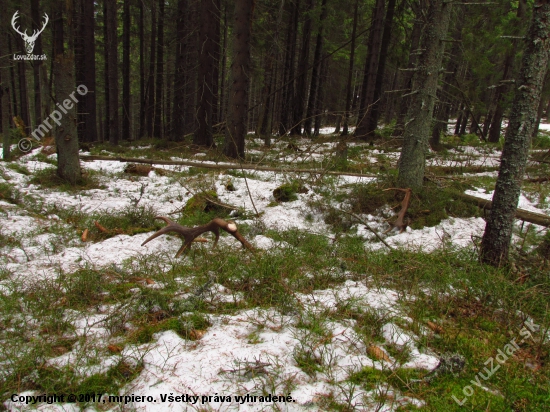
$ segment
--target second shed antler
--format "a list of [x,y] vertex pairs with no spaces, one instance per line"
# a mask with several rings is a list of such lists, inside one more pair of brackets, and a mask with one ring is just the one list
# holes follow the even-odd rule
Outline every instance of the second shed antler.
[[182,226],[163,216],[158,216],[154,218],[162,220],[168,225],[156,232],[143,242],[141,246],[162,235],[171,232],[175,232],[182,236],[184,241],[182,246],[178,251],[174,257],[179,257],[183,252],[187,253],[188,252],[192,242],[199,236],[206,232],[213,232],[215,236],[213,247],[215,247],[219,239],[219,230],[222,229],[230,234],[242,243],[244,247],[253,251],[254,247],[238,232],[236,223],[229,221],[229,222],[219,218],[215,218],[206,224],[191,228]]

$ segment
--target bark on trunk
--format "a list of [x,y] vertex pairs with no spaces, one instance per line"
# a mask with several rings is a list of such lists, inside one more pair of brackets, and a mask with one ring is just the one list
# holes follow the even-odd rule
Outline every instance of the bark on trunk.
[[154,111],[154,125],[153,136],[161,139],[164,135],[163,130],[164,123],[163,118],[164,113],[163,110],[163,95],[164,87],[163,88],[164,73],[164,20],[165,0],[159,0],[158,28],[157,35],[157,51],[156,74],[156,81],[155,94],[156,92]]
[[294,100],[293,121],[291,131],[290,130],[291,135],[301,135],[301,124],[305,107],[305,103],[307,102],[307,69],[309,62],[309,53],[311,33],[311,23],[312,25],[311,13],[313,9],[313,0],[306,0],[306,4],[304,12],[305,16],[305,20],[302,29],[302,46],[298,62],[298,74],[296,80],[296,88],[293,100]]
[[187,80],[185,70],[185,58],[187,46],[186,42],[185,29],[187,9],[187,0],[178,0],[176,27],[177,35],[176,44],[175,67],[174,90],[174,96],[172,120],[171,133],[171,139],[175,141],[179,141],[183,140],[184,113],[187,107],[185,100],[185,84]]
[[305,121],[304,122],[304,134],[310,137],[312,124],[314,123],[314,116],[316,116],[316,105],[318,98],[320,79],[321,64],[320,63],[323,47],[323,27],[327,14],[326,0],[323,0],[321,5],[322,9],[320,17],[319,26],[315,49],[311,81],[310,91],[307,108]]
[[219,46],[216,43],[216,39],[220,36],[215,32],[219,26],[217,22],[219,19],[219,2],[212,0],[203,0],[201,4],[200,27],[200,49],[198,79],[198,103],[197,114],[198,128],[193,139],[193,143],[197,145],[209,147],[214,146],[213,133],[213,116],[214,94],[214,87],[216,71],[215,67],[218,63],[215,58],[216,50]]
[[122,75],[123,85],[123,101],[122,114],[123,118],[122,123],[122,140],[130,140],[130,118],[131,114],[130,99],[130,26],[131,22],[130,13],[130,0],[124,0],[123,9],[123,71]]
[[[7,37],[5,30],[0,30],[0,101],[3,141],[3,161],[10,161],[10,118],[9,114],[10,110],[9,105],[9,66],[10,64],[8,56]],[[0,24],[2,28],[7,27],[8,23],[6,18],[7,14],[3,12],[0,16]]]
[[385,5],[385,0],[376,0],[373,12],[373,18],[369,40],[368,50],[361,94],[358,122],[354,135],[366,141],[371,136],[367,136],[367,117],[370,113],[370,105],[373,101],[379,58],[384,23]]
[[97,131],[96,81],[95,37],[95,21],[94,6],[93,2],[82,0],[82,34],[83,54],[82,83],[78,83],[85,85],[89,91],[86,95],[81,97],[82,106],[81,104],[78,117],[81,130],[80,134],[85,142],[94,142],[98,140]]
[[495,266],[499,266],[507,262],[513,226],[513,221],[519,199],[521,184],[524,175],[530,144],[530,140],[536,120],[537,112],[544,80],[548,67],[550,44],[550,0],[539,0],[534,4],[532,21],[526,40],[521,69],[511,112],[510,120],[502,154],[501,164],[493,198],[493,207],[487,222],[481,245],[480,255],[481,261]]
[[350,49],[350,54],[348,74],[346,93],[345,110],[343,115],[344,119],[343,129],[341,135],[343,136],[347,136],[349,132],[349,121],[350,111],[352,100],[352,83],[355,54],[355,41],[357,25],[359,0],[356,0],[355,5],[354,12],[354,16],[352,30],[352,35]]
[[106,2],[107,48],[109,91],[109,110],[108,115],[109,143],[112,145],[118,145],[119,138],[118,115],[118,111],[119,107],[118,102],[118,64],[117,31],[117,5],[116,0],[105,0]]
[[428,146],[439,75],[444,49],[444,39],[448,30],[450,19],[452,4],[443,2],[439,0],[431,0],[428,15],[428,22],[421,46],[423,50],[412,84],[412,96],[411,103],[404,132],[404,142],[399,162],[399,168],[398,183],[401,188],[421,189],[423,183],[425,164],[425,158]]
[[236,0],[235,3],[233,46],[234,60],[231,66],[231,70],[232,84],[230,97],[229,116],[226,129],[225,142],[225,153],[228,157],[244,159],[245,153],[245,142],[248,106],[248,92],[250,68],[250,41],[252,18],[254,6],[254,0]]

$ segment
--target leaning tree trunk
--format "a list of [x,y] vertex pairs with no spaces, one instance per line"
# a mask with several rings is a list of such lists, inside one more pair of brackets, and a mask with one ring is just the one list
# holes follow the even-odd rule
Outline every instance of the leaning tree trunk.
[[548,68],[550,45],[550,0],[539,0],[534,4],[532,22],[526,39],[520,74],[511,112],[509,124],[502,154],[500,168],[492,201],[493,207],[488,219],[482,240],[480,253],[481,261],[495,266],[499,266],[507,261],[512,232],[514,216],[516,211],[519,198],[521,185],[527,162],[531,136],[535,125],[544,79]]
[[250,41],[253,7],[254,9],[254,0],[236,0],[235,4],[233,46],[234,60],[231,66],[231,73],[232,83],[228,113],[228,119],[225,138],[225,153],[228,157],[235,158],[244,159],[245,153],[245,137],[247,132],[248,92],[250,68]]
[[444,47],[444,40],[448,30],[451,15],[452,3],[445,3],[440,0],[431,0],[428,15],[428,21],[425,33],[421,43],[422,54],[412,82],[412,97],[406,125],[404,132],[404,142],[399,162],[398,186],[405,188],[420,189],[423,183],[426,155],[430,133],[439,75],[442,62]]

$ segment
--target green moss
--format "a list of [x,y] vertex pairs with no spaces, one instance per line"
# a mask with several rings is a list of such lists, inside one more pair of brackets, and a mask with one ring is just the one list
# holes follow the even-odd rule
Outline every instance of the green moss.
[[184,211],[189,214],[193,214],[199,212],[218,212],[227,211],[227,209],[215,203],[220,203],[218,196],[215,190],[207,190],[196,194],[188,200],[184,208]]
[[290,183],[286,183],[273,190],[273,195],[275,199],[279,202],[288,202],[298,200],[297,193],[307,193],[308,189],[299,182],[292,182]]

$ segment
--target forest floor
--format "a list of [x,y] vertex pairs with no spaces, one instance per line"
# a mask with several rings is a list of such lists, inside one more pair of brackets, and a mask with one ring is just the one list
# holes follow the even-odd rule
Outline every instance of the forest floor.
[[[349,139],[346,160],[334,154],[340,138],[327,131],[317,139],[274,139],[270,149],[251,135],[247,143],[247,163],[278,167],[281,171],[217,170],[175,165],[156,166],[140,175],[125,173],[125,162],[99,161],[81,162],[86,173],[77,188],[65,184],[55,176],[56,155],[46,155],[38,148],[10,163],[0,163],[0,410],[81,411],[223,411],[227,410],[338,411],[545,411],[550,406],[550,236],[544,227],[516,220],[511,265],[499,269],[479,264],[476,254],[484,227],[483,211],[458,196],[466,192],[490,199],[499,166],[500,146],[480,143],[476,136],[446,137],[441,151],[430,153],[424,191],[412,195],[405,231],[386,231],[400,210],[403,194],[394,190],[400,148],[392,138],[384,137],[373,146]],[[174,259],[182,240],[170,234],[140,245],[164,224],[153,217],[161,215],[191,227],[218,217],[234,220],[243,236],[258,250],[249,252],[224,232],[216,249],[210,243],[194,243],[189,254]],[[150,140],[113,147],[98,144],[85,154],[200,161],[212,164],[226,161],[218,150],[207,151],[182,144]],[[550,215],[550,182],[525,182],[519,207]],[[548,158],[528,163],[528,178],[549,177]],[[531,156],[542,156],[550,147],[544,124]],[[45,398],[27,406],[24,396],[65,394],[63,401],[49,404]],[[285,166],[343,172],[339,174],[285,172]],[[76,403],[69,402],[68,394],[76,394]]]

